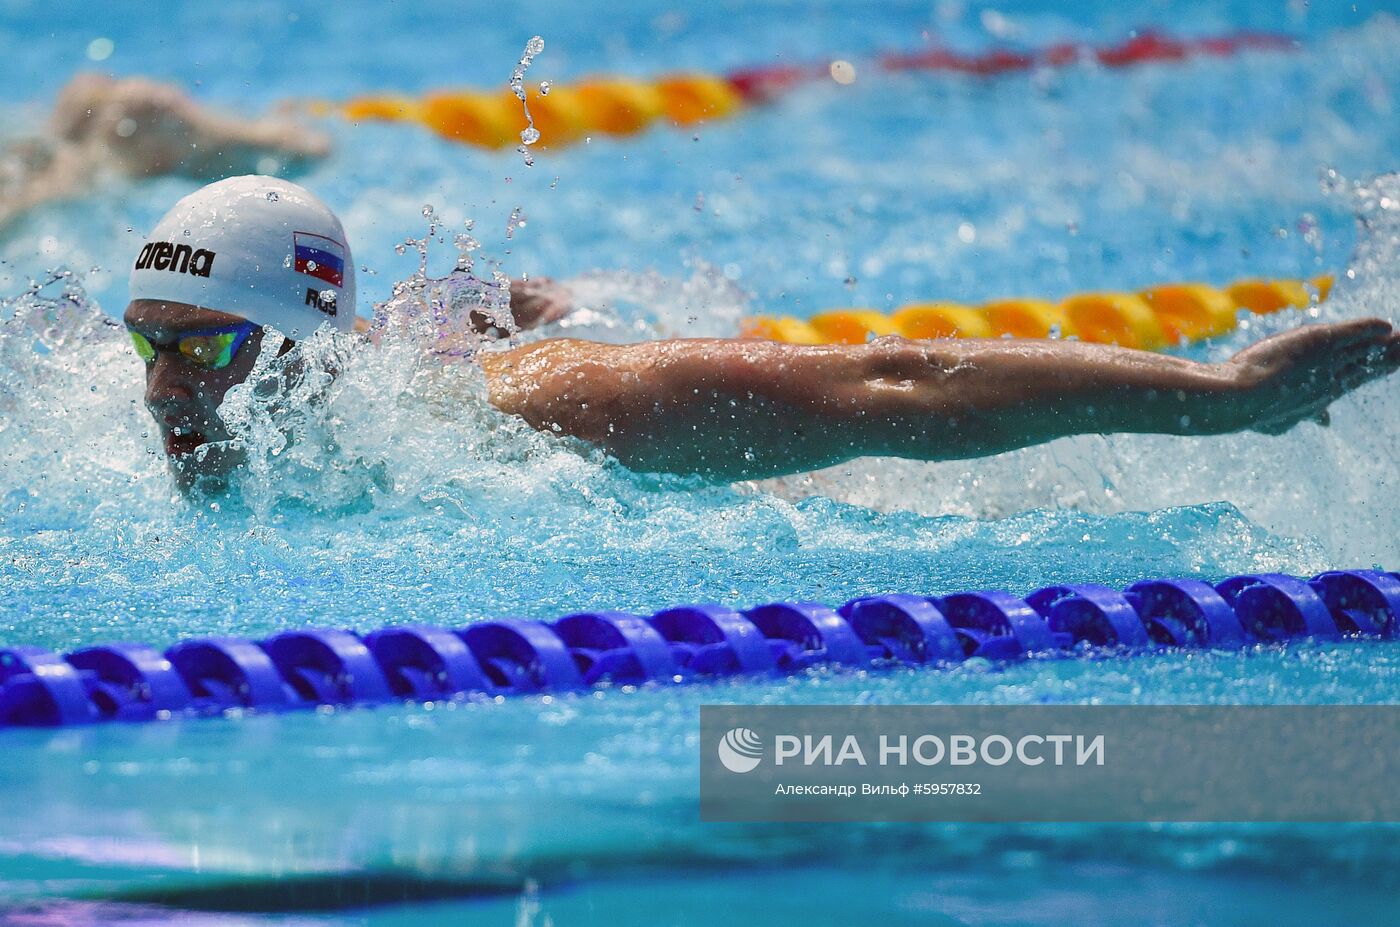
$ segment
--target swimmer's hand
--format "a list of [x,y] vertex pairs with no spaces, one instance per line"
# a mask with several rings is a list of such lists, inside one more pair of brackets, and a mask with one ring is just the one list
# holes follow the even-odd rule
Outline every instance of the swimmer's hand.
[[1327,406],[1346,393],[1400,369],[1400,335],[1387,322],[1376,319],[1360,319],[1335,324],[1307,326],[1280,333],[1243,350],[1228,363],[1243,390],[1236,401],[1243,419],[1239,427],[1271,435],[1280,434],[1309,419],[1325,426],[1328,422]]

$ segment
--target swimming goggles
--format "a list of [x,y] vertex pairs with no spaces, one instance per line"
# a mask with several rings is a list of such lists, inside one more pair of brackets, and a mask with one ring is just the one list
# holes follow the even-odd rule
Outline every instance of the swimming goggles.
[[137,353],[147,365],[154,363],[158,350],[175,350],[195,365],[210,370],[222,369],[228,366],[242,346],[257,328],[254,324],[246,322],[220,328],[196,331],[184,334],[175,339],[173,345],[155,344],[144,335],[133,329],[128,330]]

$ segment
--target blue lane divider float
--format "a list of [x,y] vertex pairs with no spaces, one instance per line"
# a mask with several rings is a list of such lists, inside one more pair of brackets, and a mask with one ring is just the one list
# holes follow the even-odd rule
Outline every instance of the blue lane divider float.
[[681,605],[647,617],[612,611],[578,613],[549,622],[507,618],[462,628],[392,627],[361,635],[338,629],[294,629],[260,641],[215,636],[181,642],[162,652],[144,644],[124,642],[87,647],[63,656],[32,646],[0,647],[0,726],[53,726],[218,714],[237,709],[272,711],[344,705],[581,690],[604,684],[675,683],[725,676],[793,673],[812,666],[955,665],[973,657],[996,660],[1064,656],[1083,646],[1129,652],[1165,647],[1232,648],[1299,638],[1400,637],[1400,573],[1358,570],[1325,572],[1309,580],[1278,574],[1235,576],[1213,585],[1194,579],[1144,580],[1122,591],[1091,584],[1049,586],[1022,598],[996,590],[933,597],[899,594],[858,598],[836,609],[814,602],[771,603],[739,611],[716,605]]

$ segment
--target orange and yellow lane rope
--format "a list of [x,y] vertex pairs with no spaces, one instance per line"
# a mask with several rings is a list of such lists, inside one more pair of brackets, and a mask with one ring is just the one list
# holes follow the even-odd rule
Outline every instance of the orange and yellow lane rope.
[[756,316],[743,321],[740,335],[800,344],[862,343],[873,337],[895,334],[914,339],[957,337],[1003,337],[1040,338],[1055,336],[1150,350],[1219,336],[1237,327],[1240,310],[1262,315],[1288,308],[1303,308],[1327,298],[1334,280],[1329,274],[1309,280],[1242,280],[1222,288],[1200,283],[1166,283],[1138,292],[1085,292],[1056,302],[1031,298],[1004,299],[973,306],[944,302],[912,303],[888,313],[858,308],[829,310],[808,318]]

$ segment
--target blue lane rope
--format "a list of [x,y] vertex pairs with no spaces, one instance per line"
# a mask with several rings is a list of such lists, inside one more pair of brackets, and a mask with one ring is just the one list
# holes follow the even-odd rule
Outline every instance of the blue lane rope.
[[730,675],[790,674],[823,663],[855,668],[888,665],[952,666],[974,657],[1002,661],[1034,656],[1067,656],[1080,645],[1130,652],[1166,647],[1227,648],[1299,638],[1400,637],[1400,572],[1330,571],[1307,580],[1280,574],[1237,575],[1214,585],[1195,579],[1144,580],[1121,591],[1090,583],[1044,587],[1023,599],[1002,591],[967,592],[938,597],[897,594],[859,598],[836,609],[814,602],[779,602],[738,611],[719,605],[685,605],[646,617],[613,611],[582,612],[548,622],[506,618],[454,630],[435,627],[390,627],[364,635],[333,629],[291,630],[257,642],[228,636],[187,640],[162,651],[138,642],[90,646],[62,656],[35,646],[0,647],[0,726],[53,726],[219,714],[240,708],[273,711],[351,705],[582,690],[604,684],[680,683]]

